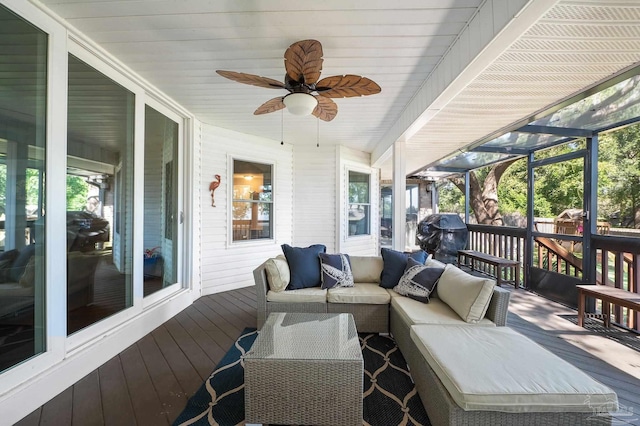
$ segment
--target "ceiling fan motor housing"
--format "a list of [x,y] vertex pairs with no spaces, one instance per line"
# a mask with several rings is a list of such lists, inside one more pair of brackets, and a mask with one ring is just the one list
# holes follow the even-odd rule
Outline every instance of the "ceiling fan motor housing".
[[318,103],[317,99],[313,96],[307,93],[291,93],[283,98],[283,102],[291,114],[297,115],[301,116],[310,115],[316,107]]

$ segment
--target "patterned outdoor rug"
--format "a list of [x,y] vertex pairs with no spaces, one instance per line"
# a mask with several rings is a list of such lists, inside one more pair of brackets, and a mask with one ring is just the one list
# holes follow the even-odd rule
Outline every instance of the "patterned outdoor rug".
[[[359,334],[365,366],[363,402],[364,420],[363,425],[379,426],[404,425],[431,425],[412,381],[403,357],[392,338],[373,334]],[[248,351],[257,336],[255,329],[245,329],[234,345],[223,358],[212,374],[188,402],[186,407],[175,421],[173,425],[218,425],[223,426],[244,424],[244,399],[243,366],[240,356]]]

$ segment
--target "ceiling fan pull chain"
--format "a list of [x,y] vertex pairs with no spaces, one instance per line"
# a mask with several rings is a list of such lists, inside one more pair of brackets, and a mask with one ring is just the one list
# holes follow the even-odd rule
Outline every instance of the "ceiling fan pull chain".
[[281,118],[281,145],[284,145],[284,109],[282,109]]
[[318,119],[316,120],[317,124],[317,146],[319,149],[319,124],[320,120]]

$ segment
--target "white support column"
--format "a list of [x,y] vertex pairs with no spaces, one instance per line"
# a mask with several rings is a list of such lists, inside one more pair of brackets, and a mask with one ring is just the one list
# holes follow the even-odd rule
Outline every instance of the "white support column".
[[406,246],[406,150],[406,144],[404,140],[398,140],[394,143],[393,150],[393,182],[392,186],[393,200],[393,216],[392,245],[394,250],[404,251]]

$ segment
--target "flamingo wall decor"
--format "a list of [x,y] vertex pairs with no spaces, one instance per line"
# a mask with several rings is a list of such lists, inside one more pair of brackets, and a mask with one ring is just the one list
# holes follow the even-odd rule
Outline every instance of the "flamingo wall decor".
[[209,186],[209,189],[211,196],[212,207],[217,207],[215,206],[214,197],[214,191],[220,186],[221,180],[221,176],[217,174],[213,176],[216,180],[211,182]]

